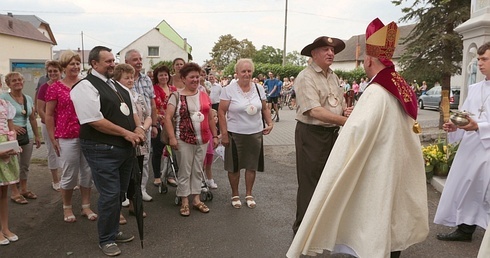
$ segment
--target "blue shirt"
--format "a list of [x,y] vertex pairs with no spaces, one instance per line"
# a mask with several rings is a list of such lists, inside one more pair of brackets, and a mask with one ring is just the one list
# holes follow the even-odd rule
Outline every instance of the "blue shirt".
[[[274,78],[275,79],[267,79],[264,83],[264,84],[266,87],[267,93],[270,94],[270,97],[279,97],[280,95],[281,90],[281,86],[279,83],[280,81]],[[277,86],[276,90],[271,94],[271,93],[276,85]]]

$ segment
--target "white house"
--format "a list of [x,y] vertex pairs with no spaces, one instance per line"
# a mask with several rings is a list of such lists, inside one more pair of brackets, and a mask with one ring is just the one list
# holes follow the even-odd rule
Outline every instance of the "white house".
[[25,80],[24,89],[24,93],[33,97],[37,83],[40,77],[45,75],[44,62],[52,58],[52,49],[56,42],[49,26],[49,24],[33,15],[29,15],[15,16],[10,13],[6,15],[0,14],[0,40],[2,47],[2,51],[0,51],[0,78],[4,84],[4,75],[13,71],[17,71],[23,74]]
[[143,71],[147,71],[151,69],[151,66],[161,61],[171,61],[176,58],[180,57],[187,61],[192,60],[192,47],[187,43],[187,39],[182,37],[164,20],[157,25],[157,26],[141,36],[117,53],[120,61],[123,64],[125,55],[128,50],[135,49],[139,51],[142,55],[143,61]]

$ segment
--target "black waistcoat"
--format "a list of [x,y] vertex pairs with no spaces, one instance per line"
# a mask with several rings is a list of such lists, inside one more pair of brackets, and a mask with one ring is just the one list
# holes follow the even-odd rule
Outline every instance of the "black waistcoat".
[[[134,121],[131,98],[127,90],[123,89],[118,83],[113,83],[115,86],[120,97],[116,93],[106,82],[91,74],[89,74],[85,79],[89,81],[98,91],[100,95],[100,110],[105,119],[130,131],[134,131],[136,126]],[[132,147],[131,143],[127,141],[121,136],[117,136],[103,133],[97,130],[88,123],[81,125],[80,135],[80,139],[85,139],[122,147]],[[130,114],[126,117],[120,110],[121,101],[120,98],[121,96],[130,110]]]

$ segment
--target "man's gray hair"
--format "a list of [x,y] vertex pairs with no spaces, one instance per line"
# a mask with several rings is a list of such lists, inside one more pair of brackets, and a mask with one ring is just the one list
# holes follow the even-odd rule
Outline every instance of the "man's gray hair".
[[125,54],[125,61],[128,61],[131,54],[135,52],[141,54],[138,50],[134,49],[132,49],[128,50]]

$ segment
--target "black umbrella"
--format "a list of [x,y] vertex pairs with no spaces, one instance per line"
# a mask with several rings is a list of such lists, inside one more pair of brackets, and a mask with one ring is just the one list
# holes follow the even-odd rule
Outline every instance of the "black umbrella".
[[139,237],[141,242],[141,246],[143,249],[143,235],[144,231],[143,216],[143,202],[141,188],[141,182],[142,178],[141,171],[139,167],[137,158],[135,157],[133,161],[133,168],[131,174],[130,182],[128,192],[128,198],[132,198],[134,212],[137,222],[138,229],[139,233]]

